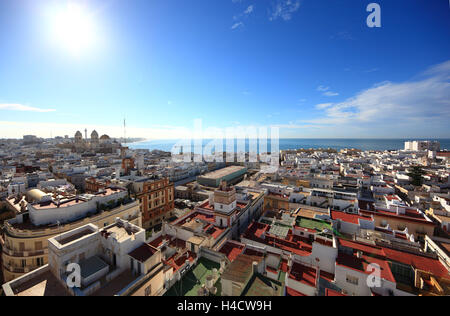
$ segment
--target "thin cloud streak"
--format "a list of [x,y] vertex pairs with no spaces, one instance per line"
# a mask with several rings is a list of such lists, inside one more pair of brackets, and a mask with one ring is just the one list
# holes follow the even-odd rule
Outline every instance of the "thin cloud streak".
[[20,104],[8,103],[4,104],[0,104],[0,110],[18,111],[25,112],[38,112],[43,113],[50,112],[54,112],[57,110],[53,109],[43,109],[29,106]]
[[287,21],[291,20],[293,15],[300,7],[300,1],[298,0],[277,0],[277,1],[270,12],[269,13],[270,15],[269,20],[272,21],[276,20],[280,18],[285,21]]

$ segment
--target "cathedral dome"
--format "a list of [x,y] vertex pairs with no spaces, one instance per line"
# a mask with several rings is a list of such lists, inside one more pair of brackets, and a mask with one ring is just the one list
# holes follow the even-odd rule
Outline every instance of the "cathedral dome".
[[99,138],[99,137],[98,133],[94,130],[91,134],[91,139],[95,139],[95,140]]

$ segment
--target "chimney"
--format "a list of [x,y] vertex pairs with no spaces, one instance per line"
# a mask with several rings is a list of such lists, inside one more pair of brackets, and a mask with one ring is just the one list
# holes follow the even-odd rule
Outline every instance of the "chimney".
[[214,205],[214,194],[212,193],[210,194],[209,195],[209,205],[213,207]]
[[258,263],[259,262],[253,261],[252,265],[252,269],[253,275],[258,273]]

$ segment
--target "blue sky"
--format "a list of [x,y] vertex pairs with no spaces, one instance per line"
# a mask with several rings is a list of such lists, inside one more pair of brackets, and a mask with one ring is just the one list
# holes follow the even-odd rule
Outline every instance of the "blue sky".
[[[95,128],[101,133],[122,136],[123,117],[127,120],[127,136],[154,138],[176,138],[184,136],[186,129],[193,129],[195,119],[202,119],[202,128],[242,126],[278,126],[282,137],[392,137],[450,137],[450,9],[448,0],[353,1],[349,0],[102,0],[95,1],[1,0],[0,8],[0,137],[18,137],[30,133],[45,137],[75,133],[76,129]],[[70,3],[75,3],[89,20],[82,36],[89,37],[75,53],[71,48],[78,43],[71,33],[61,33],[61,15]],[[381,5],[381,28],[368,28],[366,6],[373,1]]]

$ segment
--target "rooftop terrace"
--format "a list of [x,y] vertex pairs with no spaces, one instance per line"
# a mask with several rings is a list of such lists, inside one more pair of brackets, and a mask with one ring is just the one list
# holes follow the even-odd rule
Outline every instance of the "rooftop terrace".
[[[202,285],[206,283],[207,276],[213,274],[213,269],[219,270],[220,266],[219,264],[207,259],[202,257],[198,260],[196,265],[183,276],[181,280],[174,284],[170,289],[164,296],[197,296],[198,292]],[[217,283],[220,283],[220,278],[215,286],[219,287]],[[219,295],[221,293],[216,293]]]
[[214,179],[218,179],[226,176],[231,174],[242,170],[246,168],[245,167],[237,166],[230,166],[225,168],[224,168],[213,171],[201,176],[203,178]]
[[331,231],[332,229],[332,225],[328,222],[325,221],[308,218],[302,217],[297,217],[296,220],[296,226],[300,227],[305,228],[312,231],[321,232],[325,230]]

